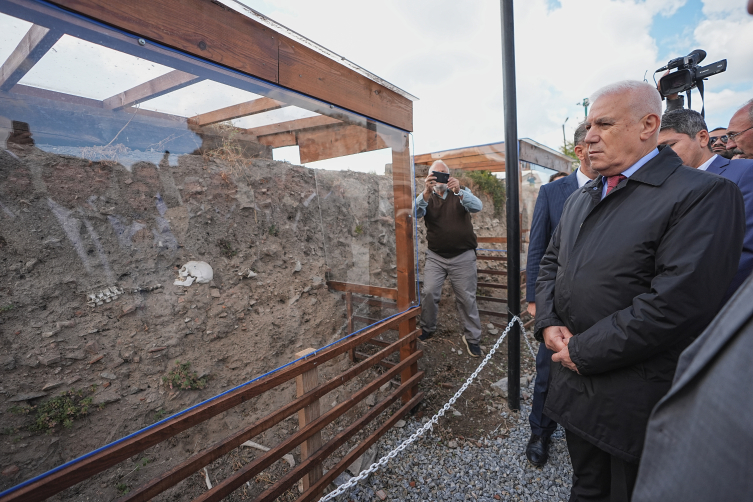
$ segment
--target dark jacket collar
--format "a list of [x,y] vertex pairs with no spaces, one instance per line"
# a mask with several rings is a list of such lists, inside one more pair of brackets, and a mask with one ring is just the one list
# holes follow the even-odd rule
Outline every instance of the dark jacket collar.
[[658,147],[660,152],[652,159],[630,176],[629,180],[656,186],[661,186],[669,176],[682,165],[682,161],[678,155],[669,147],[663,145]]

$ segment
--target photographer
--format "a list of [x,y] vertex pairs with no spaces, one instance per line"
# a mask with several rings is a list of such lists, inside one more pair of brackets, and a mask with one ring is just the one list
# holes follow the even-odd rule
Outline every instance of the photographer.
[[746,230],[742,254],[737,272],[723,300],[724,304],[753,271],[753,160],[730,160],[713,153],[708,148],[710,135],[703,117],[697,111],[683,109],[666,112],[662,118],[658,144],[671,147],[682,160],[684,165],[719,175],[734,182],[743,194],[745,209]]
[[461,186],[456,178],[449,176],[449,169],[443,161],[434,161],[425,180],[425,189],[416,199],[416,218],[423,217],[426,226],[428,246],[424,271],[421,323],[423,332],[419,339],[425,341],[432,337],[436,329],[438,306],[444,282],[449,276],[456,298],[456,302],[464,333],[462,338],[469,354],[473,357],[480,357],[482,353],[479,344],[481,337],[481,326],[476,299],[477,280],[475,251],[477,242],[470,215],[482,210],[482,203],[467,187]]

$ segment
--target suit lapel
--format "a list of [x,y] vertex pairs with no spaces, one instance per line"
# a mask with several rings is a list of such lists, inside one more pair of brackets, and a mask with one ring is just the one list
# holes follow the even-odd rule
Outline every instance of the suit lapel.
[[719,155],[718,154],[707,170],[709,172],[720,175],[726,170],[730,163],[729,159],[727,159]]
[[566,200],[578,187],[577,175],[577,171],[569,175],[560,186],[564,200]]

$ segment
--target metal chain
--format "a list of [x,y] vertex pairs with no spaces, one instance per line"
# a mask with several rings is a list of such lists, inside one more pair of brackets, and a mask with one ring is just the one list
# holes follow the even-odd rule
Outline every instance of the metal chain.
[[514,316],[507,326],[502,334],[481,363],[470,377],[465,382],[462,386],[448,402],[425,424],[407,439],[379,460],[373,463],[370,467],[337,488],[320,499],[319,502],[326,502],[333,499],[348,490],[360,481],[387,464],[391,460],[430,429],[433,431],[433,426],[437,424],[439,420],[450,408],[469,386],[488,362],[499,347],[513,325],[516,321],[520,326],[522,331],[525,332],[522,321],[518,316]]
[[523,337],[534,360],[535,362],[536,358],[536,354],[533,350],[531,345],[528,339],[528,337],[527,333],[525,329],[521,327],[522,333],[523,333]]

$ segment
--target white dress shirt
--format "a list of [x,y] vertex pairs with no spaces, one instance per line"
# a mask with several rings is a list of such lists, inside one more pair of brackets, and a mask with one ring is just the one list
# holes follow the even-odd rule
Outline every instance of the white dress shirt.
[[585,184],[592,180],[586,176],[581,170],[580,168],[576,171],[576,176],[578,184],[578,188],[582,188]]
[[715,154],[714,155],[700,166],[698,168],[699,170],[706,171],[718,156],[719,155]]

